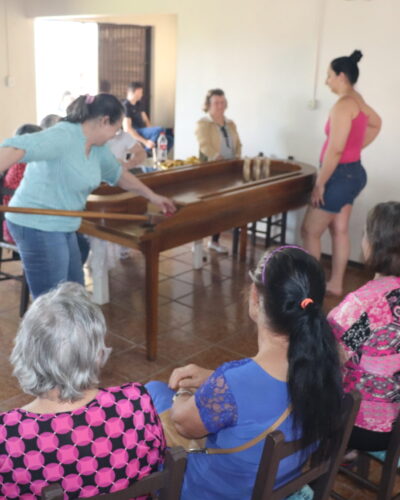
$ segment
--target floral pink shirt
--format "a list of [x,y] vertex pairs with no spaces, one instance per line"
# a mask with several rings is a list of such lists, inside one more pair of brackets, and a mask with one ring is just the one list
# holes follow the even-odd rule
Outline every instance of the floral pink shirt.
[[161,424],[149,395],[142,384],[130,383],[122,386],[100,389],[95,399],[77,410],[53,414],[36,414],[20,409],[16,409],[0,414],[0,499],[40,500],[42,488],[54,482],[60,483],[65,493],[64,499],[92,496],[117,491],[125,488],[156,470],[163,461],[165,441]]
[[344,383],[346,392],[355,389],[361,392],[362,398],[361,406],[356,421],[356,426],[369,430],[379,432],[390,432],[400,408],[400,278],[389,276],[370,281],[365,285],[356,291],[347,295],[341,303],[329,313],[328,320],[338,341],[348,354],[348,359],[344,366]]

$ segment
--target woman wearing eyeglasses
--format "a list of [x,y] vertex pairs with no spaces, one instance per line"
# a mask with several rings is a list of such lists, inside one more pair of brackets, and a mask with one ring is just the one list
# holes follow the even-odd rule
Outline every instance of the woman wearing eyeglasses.
[[[235,123],[231,120],[225,117],[225,111],[227,107],[227,101],[223,90],[219,89],[212,89],[208,91],[203,108],[207,115],[198,121],[196,127],[196,136],[199,144],[200,158],[201,161],[208,161],[237,158],[241,157],[241,144]],[[214,234],[208,245],[209,248],[220,253],[227,253],[227,248],[219,244],[219,234]]]

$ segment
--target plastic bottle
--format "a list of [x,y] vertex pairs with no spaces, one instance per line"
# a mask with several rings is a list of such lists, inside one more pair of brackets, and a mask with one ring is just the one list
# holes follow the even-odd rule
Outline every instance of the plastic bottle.
[[158,138],[157,143],[157,158],[158,164],[167,160],[168,148],[168,141],[165,132],[161,132]]

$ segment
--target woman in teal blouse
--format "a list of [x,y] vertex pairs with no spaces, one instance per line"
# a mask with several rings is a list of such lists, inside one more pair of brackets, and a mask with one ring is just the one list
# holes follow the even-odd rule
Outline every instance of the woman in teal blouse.
[[[84,210],[87,196],[102,182],[116,185],[145,197],[158,206],[167,214],[176,211],[172,201],[155,193],[129,172],[124,170],[105,144],[122,127],[123,107],[116,97],[108,94],[100,94],[96,96],[81,96],[70,105],[65,119],[53,127],[36,134],[14,137],[3,142],[0,148],[0,173],[13,164],[22,161],[28,163],[24,178],[11,201],[9,206],[69,210]],[[9,213],[6,217],[9,228],[20,252],[31,293],[34,298],[48,291],[63,281],[75,281],[83,284],[83,272],[75,233],[81,222],[80,218]]]

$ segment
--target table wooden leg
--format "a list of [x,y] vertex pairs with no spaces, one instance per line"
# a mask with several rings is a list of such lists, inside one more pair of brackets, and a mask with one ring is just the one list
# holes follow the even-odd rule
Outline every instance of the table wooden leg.
[[240,227],[240,246],[239,255],[240,261],[245,261],[246,259],[247,239],[247,225]]
[[158,282],[159,256],[158,247],[154,241],[146,242],[144,254],[145,254],[146,266],[146,289],[145,293],[146,299],[146,344],[147,358],[151,361],[155,361],[157,354],[158,315]]

